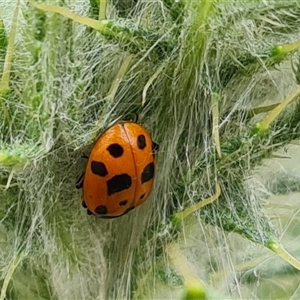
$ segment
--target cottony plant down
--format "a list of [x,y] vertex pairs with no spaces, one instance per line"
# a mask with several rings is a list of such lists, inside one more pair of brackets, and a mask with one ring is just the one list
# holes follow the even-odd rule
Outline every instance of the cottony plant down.
[[[56,0],[48,1],[0,0],[0,269],[0,300],[11,299],[220,299],[296,299],[300,297],[298,288],[300,264],[299,242],[300,142],[300,73],[299,52],[300,4],[299,0],[281,1],[127,0]],[[82,195],[75,187],[76,178],[85,170],[86,160],[81,156],[88,156],[95,140],[110,126],[119,121],[132,121],[137,114],[140,123],[160,146],[157,156],[155,179],[150,197],[141,205],[122,217],[106,219],[88,215],[81,205]]]

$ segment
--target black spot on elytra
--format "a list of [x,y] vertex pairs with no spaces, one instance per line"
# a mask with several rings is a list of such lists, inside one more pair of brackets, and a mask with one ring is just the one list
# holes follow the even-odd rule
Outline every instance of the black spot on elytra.
[[106,206],[102,205],[98,206],[95,208],[95,213],[102,215],[104,215],[108,213],[108,210]]
[[142,194],[139,198],[140,200],[144,198],[145,196],[145,194]]
[[142,150],[143,149],[146,147],[146,141],[145,136],[141,134],[141,135],[138,136],[137,140],[137,144],[138,148]]
[[159,145],[156,143],[152,141],[152,154],[154,159],[156,155],[156,153],[157,153],[159,149]]
[[127,174],[126,173],[122,174],[116,175],[107,181],[107,192],[109,196],[113,194],[124,190],[129,188],[131,186],[132,182],[131,177]]
[[107,147],[107,149],[111,156],[115,157],[113,158],[117,158],[121,156],[122,156],[124,151],[122,146],[116,143],[112,144]]
[[96,161],[92,161],[91,164],[91,169],[94,174],[99,176],[104,177],[108,174],[108,172],[104,163]]
[[82,206],[85,208],[87,208],[87,206],[85,202],[83,200],[82,202]]
[[129,202],[126,200],[121,201],[119,202],[119,206],[124,206]]
[[141,182],[144,183],[150,181],[152,178],[153,180],[155,167],[154,164],[154,162],[152,162],[148,164],[144,169],[141,175]]

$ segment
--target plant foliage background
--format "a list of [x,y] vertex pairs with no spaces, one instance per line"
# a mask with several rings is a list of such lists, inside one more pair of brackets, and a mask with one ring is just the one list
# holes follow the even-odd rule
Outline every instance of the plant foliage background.
[[[1,299],[197,299],[299,299],[299,179],[300,153],[299,77],[300,1],[200,1],[178,0],[85,1],[75,0],[36,2],[0,0],[0,69],[2,76],[0,90],[0,263]],[[116,121],[133,119],[136,113],[160,146],[155,187],[149,200],[139,208],[120,218],[108,220],[87,216],[81,205],[81,193],[75,189],[76,179],[84,169],[82,154],[88,154],[94,140],[105,128]],[[189,215],[180,213],[198,203],[206,203],[204,199],[216,200]],[[77,15],[66,15],[62,7]]]

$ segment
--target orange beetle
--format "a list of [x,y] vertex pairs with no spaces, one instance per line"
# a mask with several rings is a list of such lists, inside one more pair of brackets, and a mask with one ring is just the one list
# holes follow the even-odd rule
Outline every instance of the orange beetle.
[[88,214],[94,214],[103,218],[112,218],[122,216],[143,203],[149,195],[152,189],[154,178],[156,163],[156,159],[155,155],[159,145],[152,141],[151,137],[147,130],[136,122],[119,122],[106,130],[96,141],[88,158],[85,172],[78,180],[76,184],[77,189],[83,188],[83,205],[87,210]]

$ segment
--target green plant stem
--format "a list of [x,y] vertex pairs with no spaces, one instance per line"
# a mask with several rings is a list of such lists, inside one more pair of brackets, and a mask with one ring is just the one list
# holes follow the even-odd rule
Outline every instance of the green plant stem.
[[289,253],[288,254],[287,250],[283,247],[284,246],[276,241],[270,241],[267,246],[269,249],[275,253],[285,261],[292,266],[297,269],[300,270],[300,262],[294,257]]
[[106,14],[107,0],[99,0],[99,21],[105,20],[106,18]]
[[149,88],[154,81],[159,75],[161,73],[165,66],[166,65],[162,64],[149,79],[145,86],[144,86],[142,94],[142,108],[145,105],[146,101],[146,96],[148,88]]
[[270,125],[279,115],[289,104],[296,100],[300,95],[300,85],[298,85],[296,89],[291,93],[280,103],[274,108],[273,108],[263,121],[255,125],[257,126],[254,127],[260,131],[265,131],[269,129]]
[[213,93],[211,97],[212,107],[212,117],[213,121],[212,132],[212,136],[214,140],[217,153],[220,159],[221,157],[221,148],[220,144],[219,125],[219,94],[215,93]]
[[90,27],[104,33],[105,31],[106,25],[105,27],[105,22],[100,22],[91,18],[89,18],[78,15],[63,7],[52,5],[45,5],[30,1],[28,2],[34,7],[43,11],[48,12],[57,13],[62,15],[77,22]]
[[11,263],[8,269],[6,276],[5,276],[3,284],[1,289],[0,300],[5,300],[6,298],[6,293],[9,283],[10,282],[15,271],[20,262],[23,260],[23,256],[22,254],[18,254],[15,258]]
[[18,0],[15,8],[13,16],[13,20],[11,30],[9,37],[7,49],[4,63],[3,72],[0,84],[0,95],[4,95],[8,93],[9,91],[9,81],[12,63],[14,51],[14,45],[15,41],[17,24],[18,20],[19,6],[19,0]]
[[218,199],[221,194],[221,189],[219,184],[217,181],[216,186],[216,191],[214,195],[199,202],[189,207],[183,211],[175,214],[173,218],[173,219],[177,221],[181,221],[191,214],[209,204],[210,204]]
[[90,27],[100,32],[104,36],[109,39],[112,39],[119,44],[120,48],[130,49],[134,53],[140,53],[149,48],[153,50],[151,47],[156,48],[156,52],[155,57],[165,55],[173,49],[174,45],[169,41],[161,41],[167,37],[165,36],[162,37],[157,34],[155,30],[139,28],[136,28],[136,23],[129,21],[119,22],[112,20],[100,20],[100,21],[90,18],[78,15],[63,7],[52,5],[45,5],[30,1],[31,5],[36,8],[48,12],[57,13],[79,23]]
[[289,53],[294,51],[300,48],[300,39],[295,42],[290,43],[286,44],[278,45],[273,48],[272,53],[274,55],[284,56]]
[[166,246],[166,252],[170,260],[170,261],[176,272],[182,279],[183,283],[184,283],[187,296],[186,295],[185,299],[196,299],[203,300],[208,299],[204,282],[198,278],[194,271],[190,266],[189,263],[183,253],[181,252],[177,243],[171,243]]

